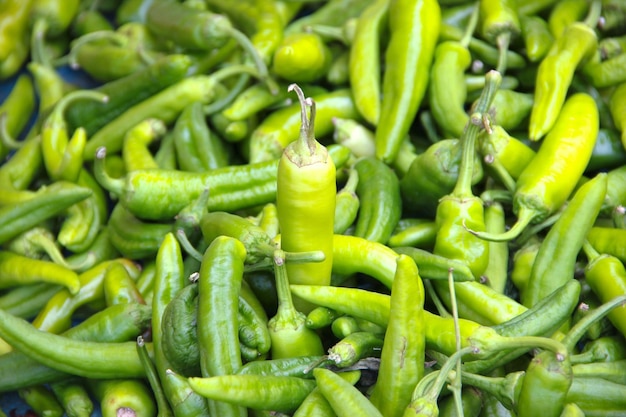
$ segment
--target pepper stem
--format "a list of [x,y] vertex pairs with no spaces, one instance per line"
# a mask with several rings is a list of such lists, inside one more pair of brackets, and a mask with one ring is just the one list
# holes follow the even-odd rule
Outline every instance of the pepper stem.
[[511,36],[510,31],[505,31],[498,35],[496,41],[497,46],[499,53],[497,65],[496,70],[502,74],[506,73],[507,65],[507,54],[510,42]]
[[462,155],[457,182],[452,194],[453,196],[461,198],[473,196],[472,191],[472,180],[474,167],[475,151],[475,143],[479,133],[482,129],[491,130],[487,115],[497,91],[501,83],[502,77],[497,71],[491,70],[485,76],[485,86],[476,104],[474,111],[467,124],[461,137]]
[[561,342],[547,337],[531,336],[510,337],[498,336],[493,336],[485,340],[473,340],[469,342],[478,352],[487,353],[491,353],[504,350],[523,348],[540,348],[554,352],[558,361],[564,361],[568,355],[568,348]]
[[106,151],[106,147],[98,147],[96,151],[93,172],[96,179],[100,185],[110,192],[119,197],[123,194],[124,186],[124,180],[120,178],[112,178],[106,171],[105,163]]
[[479,2],[476,2],[473,10],[466,27],[462,37],[460,40],[461,45],[467,48],[471,41],[474,32],[478,23],[479,18],[480,14]]
[[503,233],[493,233],[471,230],[465,224],[464,228],[474,235],[482,239],[494,242],[503,242],[510,241],[518,237],[536,216],[536,212],[530,209],[526,209],[522,207],[519,212],[516,223],[507,231]]
[[592,325],[608,314],[614,309],[626,304],[626,295],[622,295],[616,297],[600,306],[592,312],[584,317],[573,326],[561,341],[565,345],[567,349],[572,350],[580,339]]
[[123,47],[127,45],[129,40],[126,36],[116,32],[108,30],[101,30],[99,31],[93,32],[83,35],[72,42],[70,50],[67,57],[69,66],[73,69],[78,69],[80,66],[77,59],[78,50],[83,46],[94,41],[104,40],[108,40],[117,45]]
[[256,68],[257,68],[260,80],[266,84],[272,95],[276,95],[279,90],[277,83],[270,76],[267,66],[250,40],[245,34],[231,26],[227,28],[228,34],[247,52],[252,59]]
[[48,28],[48,24],[45,18],[39,18],[34,23],[32,32],[31,37],[31,45],[32,57],[33,61],[40,64],[50,68],[51,66],[46,53],[44,45],[44,41]]
[[[315,138],[314,127],[316,112],[315,102],[310,98],[306,98],[302,90],[296,83],[288,85],[288,92],[295,91],[298,97],[301,109],[301,125],[299,138],[297,140],[294,145],[297,149],[296,153],[299,155],[315,155],[318,144]],[[311,107],[310,112],[307,118],[307,106]]]
[[588,13],[583,22],[585,24],[591,28],[595,28],[597,25],[601,15],[602,9],[602,0],[595,0],[591,2],[591,4]]
[[583,243],[583,250],[589,262],[590,262],[599,257],[600,253],[591,245],[589,241],[585,239]]

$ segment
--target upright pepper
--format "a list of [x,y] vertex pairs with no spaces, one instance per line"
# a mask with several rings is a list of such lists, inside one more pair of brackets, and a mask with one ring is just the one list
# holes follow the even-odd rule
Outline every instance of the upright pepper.
[[415,262],[409,257],[405,255],[400,255],[397,260],[397,266],[391,293],[389,322],[385,334],[379,371],[376,385],[369,400],[386,416],[401,416],[405,408],[409,404],[413,389],[422,377],[424,370],[424,353],[425,345],[424,334],[421,329],[424,325],[423,309],[424,289]]
[[[287,271],[291,284],[306,283],[324,285],[329,285],[333,258],[333,227],[336,197],[336,168],[325,147],[316,140],[314,134],[315,112],[315,101],[306,100],[302,91],[297,85],[293,84],[289,88],[296,91],[301,107],[301,130],[300,137],[286,148],[279,162],[277,177],[276,203],[281,233],[281,249],[290,252],[299,252],[317,250],[324,252],[325,260],[314,264],[287,264]],[[311,105],[310,118],[307,118],[306,106]]]
[[385,71],[383,75],[383,96],[380,117],[376,130],[376,156],[386,163],[392,163],[396,158],[397,154],[426,91],[429,75],[425,69],[430,67],[438,37],[441,17],[439,3],[431,0],[392,0],[389,6],[389,25],[391,32],[385,55]]
[[272,342],[271,347],[271,354],[273,359],[277,359],[301,356],[322,355],[323,349],[321,339],[315,331],[306,326],[306,315],[297,310],[294,306],[289,288],[289,277],[285,260],[285,253],[281,250],[276,250],[274,256],[274,263],[278,301],[278,308],[275,316],[270,319],[267,324]]
[[[227,237],[217,237],[209,246],[203,256],[198,283],[198,306],[197,331],[200,355],[200,364],[202,376],[209,377],[232,374],[241,367],[242,361],[238,336],[237,310],[238,306],[238,294],[240,290],[246,253],[245,248],[241,242],[233,238]],[[209,401],[208,406],[212,415],[229,416],[245,416],[245,409],[218,401]]]
[[[471,187],[475,154],[475,141],[482,127],[480,123],[488,123],[488,119],[485,119],[501,80],[499,73],[492,71],[486,75],[486,84],[477,107],[468,124],[461,139],[463,153],[458,180],[454,190],[449,195],[442,198],[438,204],[436,219],[439,228],[433,253],[455,259],[461,259],[467,262],[475,277],[479,277],[484,271],[488,262],[488,244],[470,236],[466,229],[473,228],[485,229],[484,212],[483,204],[481,199],[473,195]],[[489,129],[488,125],[483,127]]]

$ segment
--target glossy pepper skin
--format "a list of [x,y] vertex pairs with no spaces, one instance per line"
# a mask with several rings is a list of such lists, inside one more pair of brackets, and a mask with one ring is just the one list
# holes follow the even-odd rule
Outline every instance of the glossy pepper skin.
[[389,6],[389,26],[392,32],[385,54],[386,69],[383,75],[383,96],[380,117],[376,130],[376,157],[389,164],[395,160],[401,144],[409,129],[412,120],[426,91],[428,80],[428,72],[423,69],[430,67],[440,27],[441,14],[438,2],[430,0],[392,0]]
[[599,127],[599,117],[596,103],[587,93],[576,93],[568,98],[557,118],[555,124],[543,141],[542,146],[520,174],[517,180],[513,202],[513,210],[517,217],[517,221],[507,232],[497,235],[477,232],[477,235],[490,240],[509,240],[516,237],[529,223],[542,221],[561,207],[575,188],[591,157]]
[[29,27],[30,13],[34,0],[21,1],[19,0],[4,1],[1,6],[3,18],[0,24],[0,79],[4,80],[14,75],[19,69],[27,58],[29,53]]
[[582,22],[576,22],[569,26],[564,34],[557,39],[549,52],[539,65],[536,78],[536,86],[534,94],[535,105],[531,111],[529,126],[529,138],[534,141],[539,140],[551,130],[560,114],[575,70],[583,62],[591,56],[597,45],[597,36],[591,28]]
[[354,235],[363,238],[381,243],[386,243],[401,217],[401,199],[399,181],[394,171],[381,161],[373,157],[369,157],[359,160],[354,166],[359,180],[356,188],[356,192],[360,202],[359,212],[356,221]]
[[472,61],[470,51],[461,42],[451,41],[444,41],[436,46],[432,67],[430,71],[430,80],[428,88],[430,108],[434,118],[442,129],[446,138],[459,138],[462,134],[469,119],[469,115],[465,111],[464,104],[466,100],[467,93],[464,76]]
[[[319,250],[325,254],[325,260],[319,263],[297,264],[286,264],[290,283],[306,283],[322,285],[329,285],[332,265],[333,226],[336,198],[336,168],[325,147],[316,140],[314,135],[315,105],[312,100],[307,103],[301,90],[295,85],[301,105],[301,131],[300,138],[285,149],[278,166],[276,203],[281,233],[281,249],[288,252],[297,252]],[[311,105],[310,119],[307,117],[306,106]]]
[[575,193],[555,224],[550,229],[542,243],[535,258],[529,279],[522,300],[524,305],[531,307],[541,299],[560,287],[574,277],[575,266],[578,253],[581,251],[585,237],[592,226],[599,213],[606,191],[606,174],[599,174],[595,178],[586,183]]
[[[240,290],[246,253],[244,245],[236,239],[224,236],[215,238],[204,253],[200,269],[198,296],[198,317],[197,331],[200,355],[200,364],[203,377],[208,377],[231,374],[241,367],[242,361],[238,333],[237,311],[238,307],[238,294]],[[245,415],[245,409],[230,404],[218,401],[207,401],[212,415],[239,416]]]
[[[615,297],[626,294],[626,270],[623,263],[614,256],[599,253],[588,244],[584,248],[586,253],[589,258],[589,262],[585,268],[585,279],[593,291],[598,297],[602,303],[608,302]],[[609,313],[608,317],[611,322],[619,331],[623,335],[626,331],[626,317],[624,314],[624,307],[622,306]]]
[[357,108],[365,120],[372,125],[376,126],[380,117],[381,98],[380,83],[381,74],[380,61],[380,39],[388,17],[390,0],[377,0],[367,7],[358,18],[355,34],[350,47],[349,64],[349,79]]
[[401,416],[404,410],[410,401],[413,388],[423,376],[423,365],[425,345],[424,333],[420,330],[425,324],[424,320],[423,307],[424,288],[415,262],[409,257],[405,255],[400,255],[397,260],[397,266],[391,293],[389,322],[385,333],[377,382],[370,399],[382,414],[386,416]]
[[272,61],[272,72],[284,79],[291,82],[304,83],[316,81],[325,76],[329,69],[332,62],[332,56],[330,50],[319,35],[315,33],[294,33],[284,37],[281,43],[274,53]]
[[[472,237],[466,228],[478,228],[485,231],[484,210],[482,200],[474,196],[471,189],[475,152],[475,142],[481,129],[480,122],[469,121],[461,140],[463,150],[459,176],[457,183],[452,193],[442,198],[437,208],[436,221],[439,228],[433,253],[453,259],[461,259],[467,262],[475,277],[479,277],[484,271],[488,262],[488,244]],[[484,114],[490,107],[494,96],[501,82],[501,77],[498,72],[492,71],[486,75],[487,79],[486,85],[476,110],[477,116],[472,115],[478,120],[482,120]]]

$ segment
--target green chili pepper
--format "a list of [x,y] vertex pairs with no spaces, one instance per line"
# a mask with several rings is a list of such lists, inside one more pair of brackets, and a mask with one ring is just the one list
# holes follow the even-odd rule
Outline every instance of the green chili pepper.
[[25,285],[40,282],[46,282],[61,285],[68,289],[71,295],[75,295],[79,290],[81,285],[77,273],[61,265],[49,261],[32,259],[6,251],[0,251],[0,275],[2,278],[0,281],[0,288],[8,288],[20,285]]
[[369,5],[358,17],[354,38],[350,47],[349,68],[350,83],[355,100],[355,105],[365,120],[372,125],[376,126],[380,117],[381,95],[380,41],[387,22],[390,0],[378,0]]
[[175,415],[191,417],[208,413],[208,407],[204,398],[194,393],[187,383],[185,378],[177,378],[178,374],[173,373],[170,369],[172,365],[164,353],[163,318],[166,307],[186,285],[182,255],[179,243],[172,233],[168,233],[161,244],[156,259],[156,273],[152,301],[152,337],[155,355],[155,364],[166,396]]
[[343,315],[332,321],[331,327],[331,331],[335,337],[341,339],[346,337],[349,335],[359,331],[359,326],[355,318],[348,316]]
[[[589,260],[585,270],[585,280],[592,290],[598,297],[603,304],[618,296],[626,293],[626,270],[622,262],[614,256],[599,253],[587,242],[582,246]],[[625,329],[624,315],[620,314],[620,310],[616,310],[610,313],[608,317],[613,325],[624,335]]]
[[58,101],[52,112],[45,120],[42,127],[42,150],[44,163],[49,176],[54,180],[59,180],[76,181],[82,166],[82,157],[83,151],[86,141],[86,135],[83,129],[77,129],[71,139],[68,138],[67,131],[67,127],[63,116],[66,106],[74,100],[80,98],[97,100],[102,102],[107,100],[106,96],[100,93],[87,90],[80,90],[68,94]]
[[[80,340],[89,340],[97,342],[121,342],[130,340],[136,337],[149,326],[151,310],[148,306],[136,304],[122,304],[106,308],[97,312],[63,333],[64,337]],[[45,366],[21,352],[14,351],[5,355],[0,360],[0,367],[3,371],[0,381],[0,392],[6,392],[32,385],[43,384],[70,378],[70,375]]]
[[[317,417],[332,416],[336,415],[328,401],[324,397],[320,390],[316,387],[302,402],[293,415],[293,417]],[[355,371],[343,372],[336,374],[338,375],[346,380],[353,385],[357,383],[361,376],[361,371]]]
[[529,138],[534,141],[540,140],[547,133],[558,129],[554,127],[558,118],[565,113],[562,109],[563,104],[566,100],[566,94],[576,68],[590,56],[597,46],[597,35],[587,24],[576,22],[568,26],[564,34],[557,38],[554,44],[539,65],[536,78],[536,87],[534,93],[534,105],[530,115],[529,126]]
[[338,416],[345,417],[354,415],[355,413],[361,416],[382,416],[381,412],[354,386],[333,372],[323,368],[315,368],[313,373],[317,382],[317,386],[332,408]]
[[29,199],[13,204],[0,207],[0,243],[4,243],[41,222],[54,217],[62,212],[72,205],[89,197],[93,193],[90,189],[83,187],[64,181],[56,181],[49,185],[42,187]]
[[112,263],[107,269],[102,283],[106,306],[125,303],[136,303],[145,304],[145,301],[141,295],[135,284],[135,282],[127,270],[120,263]]
[[313,82],[325,76],[329,69],[332,62],[332,58],[331,51],[318,34],[314,33],[293,33],[285,36],[275,51],[272,60],[272,72],[287,81],[302,83]]
[[261,58],[254,46],[246,36],[231,24],[230,20],[226,16],[212,13],[208,11],[199,11],[182,5],[176,2],[156,0],[148,8],[146,16],[146,23],[149,29],[164,38],[182,47],[190,49],[210,50],[221,47],[231,38],[235,39],[240,46],[249,54],[258,70],[261,77],[268,85],[271,91],[276,89],[269,77],[265,63]]
[[137,416],[148,417],[156,414],[156,405],[154,401],[153,395],[143,380],[135,379],[104,379],[100,380],[90,379],[87,382],[90,389],[96,400],[99,401],[103,415],[117,415],[121,413],[131,413]]
[[[458,259],[466,261],[475,277],[480,277],[487,265],[488,259],[488,244],[477,239],[471,238],[466,229],[478,228],[484,230],[485,226],[482,200],[474,196],[471,189],[471,184],[475,154],[475,141],[481,129],[474,121],[470,121],[461,139],[462,147],[462,158],[457,183],[452,193],[444,197],[440,200],[437,208],[436,219],[438,230],[433,253],[453,259]],[[497,72],[492,71],[486,75],[486,84],[472,119],[480,124],[489,108],[500,83],[501,78]]]
[[19,389],[18,393],[20,398],[38,415],[43,415],[53,417],[62,417],[64,413],[63,408],[49,388],[41,385]]
[[29,53],[29,27],[30,13],[35,2],[34,0],[29,0],[25,2],[15,0],[4,2],[2,6],[2,13],[5,18],[0,26],[0,56],[2,64],[0,66],[0,79],[4,80],[9,78],[16,74],[28,57]]
[[271,340],[271,356],[275,359],[303,356],[320,355],[324,352],[320,336],[313,330],[306,327],[306,315],[295,308],[289,288],[290,276],[285,263],[285,256],[283,250],[275,250],[274,263],[278,301],[278,309],[275,316],[271,318],[268,323]]
[[121,342],[111,343],[79,341],[62,336],[40,331],[28,322],[0,310],[2,321],[0,328],[1,337],[8,341],[14,348],[25,353],[32,358],[55,369],[75,375],[93,378],[135,378],[145,376],[135,349],[135,342]]
[[226,14],[233,20],[234,24],[250,37],[251,42],[263,60],[268,64],[271,60],[272,54],[278,46],[282,37],[282,33],[284,28],[288,22],[300,9],[302,5],[297,3],[267,2],[256,0],[247,0],[243,2],[234,3],[217,0],[212,0],[207,3],[210,9]]
[[[354,235],[369,240],[384,243],[388,240],[393,230],[396,226],[401,216],[401,198],[398,178],[394,172],[381,161],[373,157],[360,159],[354,166],[359,175],[359,180],[356,191],[360,201],[360,206],[355,228]],[[383,222],[379,220],[383,218],[387,220]]]
[[165,134],[167,128],[161,120],[152,118],[148,118],[128,130],[123,139],[122,156],[126,172],[143,169],[157,169],[158,165],[153,156],[149,148],[150,144]]
[[[296,91],[301,107],[301,131],[299,139],[286,148],[278,164],[276,202],[281,234],[281,248],[287,252],[322,251],[325,258],[322,262],[303,264],[287,264],[287,273],[291,283],[315,283],[323,285],[329,284],[333,259],[333,226],[336,198],[336,168],[325,147],[316,140],[314,131],[316,112],[315,101],[305,99],[303,92],[297,85],[292,84],[291,89]],[[311,105],[310,118],[307,118],[306,106]]]
[[618,85],[611,94],[609,104],[610,113],[614,123],[618,131],[621,132],[621,138],[622,146],[626,149],[626,128],[626,117],[623,116],[623,110],[626,109],[626,82]]
[[105,225],[101,229],[91,245],[83,252],[73,254],[67,257],[66,260],[70,266],[78,271],[83,272],[97,265],[98,263],[114,259],[120,255],[110,241],[108,229]]
[[582,248],[585,237],[592,226],[598,214],[606,192],[606,174],[600,174],[592,180],[583,185],[574,195],[557,221],[552,227],[543,241],[534,262],[530,277],[522,301],[524,305],[531,307],[541,299],[574,277],[575,262],[578,254]]
[[336,193],[336,200],[333,227],[333,232],[336,234],[343,234],[352,226],[357,218],[360,206],[360,199],[356,192],[359,180],[359,175],[357,169],[349,169],[348,179],[343,187]]
[[95,90],[104,94],[108,97],[108,101],[104,103],[84,100],[69,103],[65,113],[67,123],[73,130],[79,127],[83,127],[89,137],[131,107],[181,80],[185,75],[191,64],[189,57],[179,54],[172,54],[157,60],[152,64],[143,69],[95,88]]
[[567,359],[563,361],[557,360],[554,353],[549,351],[544,351],[535,356],[526,370],[524,378],[519,395],[517,414],[521,416],[531,416],[539,414],[558,417],[564,408],[568,391],[573,381],[573,376],[571,362]]
[[528,284],[532,270],[533,264],[541,246],[541,240],[538,238],[527,241],[520,249],[518,249],[513,256],[513,266],[511,272],[511,280],[520,293],[520,297],[524,299],[524,293]]
[[80,380],[70,380],[68,381],[63,381],[50,384],[50,388],[61,405],[67,417],[86,417],[91,415],[94,409],[94,405],[85,387],[81,385]]
[[61,251],[54,235],[50,229],[50,226],[36,226],[21,234],[8,242],[5,246],[7,250],[15,254],[34,259],[49,260],[53,262],[69,269],[74,269],[74,266],[67,263]]
[[624,338],[620,335],[614,335],[610,336],[604,336],[592,341],[586,342],[580,354],[572,355],[572,364],[600,362],[614,362],[619,360],[626,359],[626,350],[624,347],[623,342]]
[[142,23],[128,23],[121,26],[115,31],[106,30],[83,35],[72,42],[68,59],[70,67],[74,69],[80,69],[97,81],[107,83],[129,76],[137,71],[143,71],[155,61],[164,55],[152,49],[155,42],[152,35]]
[[531,62],[537,62],[543,59],[549,51],[554,41],[554,37],[550,30],[547,21],[540,16],[534,15],[520,15],[520,21],[521,33],[524,43],[526,51],[526,55]]
[[432,62],[440,25],[440,8],[437,2],[413,0],[391,2],[389,6],[389,25],[391,32],[385,55],[385,70],[383,77],[381,111],[376,131],[376,156],[386,163],[391,163],[395,160],[401,144],[409,129],[412,120],[426,91],[428,78],[428,73],[423,69],[429,67]]
[[626,366],[626,360],[616,360],[618,361],[606,362],[602,362],[582,363],[573,365],[572,368],[574,378],[599,378],[620,384],[625,384],[625,379],[624,366]]
[[380,366],[376,385],[371,395],[370,400],[382,414],[392,416],[401,416],[404,410],[410,401],[412,392],[416,384],[423,377],[425,341],[423,333],[420,329],[425,325],[423,314],[424,289],[417,267],[412,259],[405,255],[400,255],[397,260],[397,266],[391,293],[389,319],[382,349]]
[[138,274],[137,266],[129,260],[122,258],[103,262],[79,274],[80,288],[77,294],[73,295],[67,290],[63,289],[50,298],[44,307],[38,313],[32,322],[33,326],[40,330],[44,330],[51,333],[59,333],[71,327],[71,319],[74,312],[80,307],[92,302],[102,301],[104,305],[104,295],[102,283],[107,269],[111,264],[116,262],[122,264],[135,278]]
[[228,165],[228,152],[226,147],[222,140],[210,131],[206,122],[201,102],[195,102],[186,107],[177,119],[174,131],[174,141],[179,168],[186,171],[202,172]]
[[[0,136],[11,138],[16,138],[22,131],[29,121],[35,106],[35,93],[32,79],[25,74],[21,74],[17,79],[9,94],[4,100],[0,106],[0,115],[4,114],[1,128],[2,132]],[[9,149],[3,138],[0,142],[0,157],[4,158],[8,153]]]
[[3,191],[3,197],[0,201],[0,206],[4,206],[10,204],[28,199],[36,194],[27,189],[40,172],[43,167],[43,161],[41,149],[41,141],[40,136],[34,136],[33,138],[26,140],[23,144],[0,168],[0,185]]
[[205,104],[211,101],[215,95],[215,87],[223,78],[243,72],[255,72],[249,67],[237,65],[225,68],[210,75],[199,75],[187,77],[152,95],[129,108],[100,129],[90,137],[85,147],[84,158],[88,160],[94,159],[96,150],[103,145],[111,152],[116,152],[121,149],[125,132],[146,118],[154,117],[162,120],[166,123],[171,123],[177,118],[186,106],[195,101],[200,101]]
[[104,170],[105,149],[101,148],[94,166],[94,173],[99,183],[106,189],[117,195],[121,203],[134,215],[149,220],[170,220],[184,207],[202,194],[207,187],[210,191],[208,209],[212,211],[241,209],[271,202],[276,198],[276,174],[277,160],[245,165],[233,165],[201,173],[157,169],[133,171],[118,179],[110,177]]
[[[458,139],[444,139],[431,145],[413,160],[408,171],[400,181],[400,187],[403,204],[403,212],[410,213],[421,217],[434,218],[436,213],[439,199],[452,192],[457,182],[462,154],[462,149]],[[478,184],[483,177],[483,169],[478,156],[476,154],[472,176],[472,185]]]
[[7,291],[0,298],[0,308],[16,316],[23,318],[27,318],[34,317],[54,294],[59,291],[59,287],[53,284],[44,283],[25,286],[19,286]]
[[260,302],[245,280],[243,280],[241,290],[239,296],[238,312],[239,322],[239,337],[241,345],[256,353],[250,360],[258,359],[262,356],[267,354],[271,347],[271,338],[268,327],[268,317]]
[[410,247],[397,247],[393,250],[399,254],[409,255],[414,260],[418,267],[421,276],[426,279],[447,280],[451,269],[453,272],[453,278],[456,282],[469,281],[473,281],[474,278],[470,269],[464,262],[435,255],[426,250]]
[[295,377],[266,375],[226,375],[203,378],[192,377],[187,379],[193,389],[201,395],[216,401],[227,402],[242,407],[264,410],[273,410],[281,412],[292,412],[317,385],[314,381]]
[[197,339],[196,321],[198,285],[194,283],[182,288],[167,305],[163,311],[161,331],[162,335],[162,347],[163,353],[174,371],[184,376],[197,376],[201,375],[200,366],[200,356]]
[[509,240],[517,237],[530,222],[540,222],[563,205],[581,177],[590,158],[598,131],[598,114],[596,105],[592,98],[584,93],[577,93],[567,99],[552,128],[537,153],[520,174],[513,199],[513,208],[518,220],[507,232],[497,235],[480,232],[473,233],[488,240]]
[[[423,249],[432,249],[435,241],[437,229],[436,222],[426,219],[412,218],[416,221],[412,224],[408,222],[406,225],[401,225],[403,219],[401,219],[387,242],[387,245],[393,248],[402,247],[413,247]],[[408,218],[404,220],[408,220],[411,218]]]
[[[509,248],[507,242],[489,242],[489,258],[488,263],[483,275],[486,279],[487,284],[496,291],[500,293],[504,293],[507,281],[508,269]],[[485,221],[486,231],[497,233],[501,233],[505,231],[505,214],[504,209],[500,203],[494,201],[487,204],[485,210]]]
[[130,259],[140,259],[147,258],[157,253],[158,249],[166,234],[172,231],[173,227],[172,223],[144,222],[134,216],[122,205],[118,203],[113,208],[107,222],[110,240],[112,244],[120,254]]
[[618,415],[626,406],[624,402],[624,385],[615,383],[598,378],[574,378],[573,382],[568,391],[566,399],[567,402],[574,403],[583,411],[585,416],[589,416]]
[[[435,50],[433,63],[430,69],[430,81],[428,85],[428,96],[430,108],[433,116],[446,138],[459,138],[464,130],[469,118],[464,107],[467,94],[464,75],[471,63],[471,56],[467,46],[469,36],[465,36],[460,42],[450,40],[439,43]],[[476,22],[474,18],[472,23],[468,26],[467,31],[473,31]]]
[[577,21],[581,20],[587,12],[589,7],[589,2],[577,0],[561,0],[552,7],[548,16],[548,22],[549,28],[553,36],[557,39],[563,35],[568,26]]
[[96,181],[87,170],[81,169],[77,181],[78,185],[89,189],[93,192],[91,196],[69,207],[67,211],[67,215],[59,230],[57,238],[59,243],[64,247],[73,252],[78,253],[82,252],[92,245],[105,221],[107,210],[104,192]]
[[86,9],[84,10],[80,10],[73,21],[70,30],[72,36],[79,37],[83,35],[101,30],[114,30],[112,23],[103,15],[101,11],[92,9]]
[[158,416],[163,417],[170,417],[174,415],[170,407],[169,402],[165,395],[164,391],[161,384],[155,364],[150,356],[142,336],[137,337],[137,350],[143,366],[146,371],[146,377],[155,399]]
[[[197,330],[202,376],[207,377],[233,374],[242,364],[238,334],[237,314],[238,304],[238,294],[240,289],[246,252],[244,245],[239,241],[233,238],[223,236],[214,239],[205,252],[202,261],[200,270],[198,294],[198,309]],[[208,401],[209,410],[215,415],[243,415],[244,409],[219,401]]]

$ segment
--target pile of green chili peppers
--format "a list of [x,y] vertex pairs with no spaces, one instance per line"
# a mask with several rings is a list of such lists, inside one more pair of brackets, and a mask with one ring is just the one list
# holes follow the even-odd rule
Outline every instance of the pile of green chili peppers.
[[126,416],[166,417],[363,416],[589,417],[626,415],[626,3],[613,0],[0,0],[0,375],[0,417],[19,414],[5,399],[18,397],[31,415],[55,417]]

